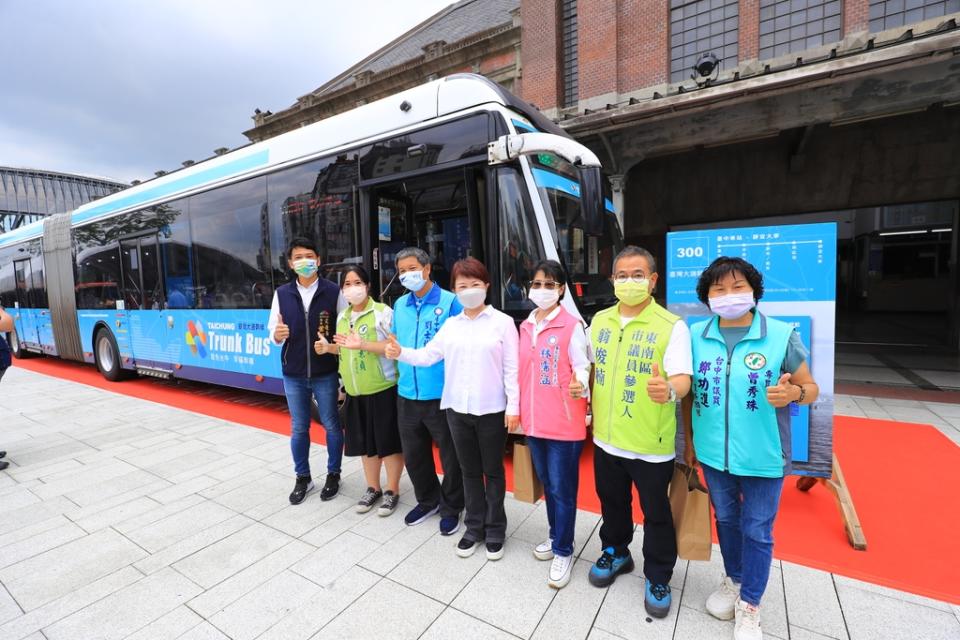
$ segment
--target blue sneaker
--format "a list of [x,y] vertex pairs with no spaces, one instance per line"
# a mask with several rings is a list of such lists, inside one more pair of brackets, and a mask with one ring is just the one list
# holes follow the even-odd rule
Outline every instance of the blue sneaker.
[[606,587],[613,583],[616,577],[621,574],[633,571],[634,567],[634,563],[631,555],[628,551],[625,555],[619,556],[614,555],[615,551],[613,547],[607,547],[591,569],[588,576],[591,584],[598,587]]
[[644,604],[646,612],[654,617],[663,618],[668,615],[672,603],[671,589],[669,585],[659,584],[653,584],[650,580],[645,580],[645,599]]
[[405,522],[407,526],[412,526],[420,524],[439,511],[439,506],[427,509],[419,504],[412,509],[411,509],[405,517]]
[[439,528],[442,536],[449,536],[454,534],[460,530],[460,519],[459,514],[456,515],[441,517]]

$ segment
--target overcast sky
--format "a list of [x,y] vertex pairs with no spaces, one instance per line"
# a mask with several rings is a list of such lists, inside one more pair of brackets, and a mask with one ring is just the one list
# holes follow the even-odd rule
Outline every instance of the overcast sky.
[[28,167],[108,177],[126,182],[153,177],[154,170],[178,168],[183,160],[207,158],[216,147],[235,147],[248,142],[241,132],[251,127],[254,108],[278,111],[449,4],[450,0],[127,0],[0,0],[0,60],[4,60],[0,84],[0,166]]

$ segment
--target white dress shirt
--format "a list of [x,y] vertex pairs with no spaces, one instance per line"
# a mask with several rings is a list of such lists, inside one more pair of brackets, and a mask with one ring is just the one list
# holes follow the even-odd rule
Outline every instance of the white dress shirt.
[[[577,379],[584,387],[584,397],[589,397],[589,380],[591,368],[591,352],[583,324],[578,321],[578,326],[573,330],[568,347],[568,357]],[[558,306],[545,317],[543,321],[538,323],[536,319],[537,309],[532,311],[525,322],[532,324],[532,339],[534,344],[539,334],[547,325],[551,321],[558,316],[562,307]]]
[[[267,327],[269,336],[272,343],[277,346],[281,346],[285,341],[281,341],[277,342],[274,338],[274,331],[279,322],[280,312],[278,297],[274,291]],[[314,296],[318,289],[319,277],[308,286],[303,286],[300,282],[298,277],[297,282],[297,288],[302,300],[304,310],[308,310]],[[341,291],[338,297],[337,308],[337,314],[349,306]]]
[[402,348],[398,360],[414,366],[430,366],[443,359],[444,363],[444,386],[440,403],[440,409],[452,409],[462,414],[483,415],[505,411],[507,415],[519,415],[518,353],[519,337],[512,318],[489,305],[472,320],[465,312],[448,318],[431,341],[420,349]]

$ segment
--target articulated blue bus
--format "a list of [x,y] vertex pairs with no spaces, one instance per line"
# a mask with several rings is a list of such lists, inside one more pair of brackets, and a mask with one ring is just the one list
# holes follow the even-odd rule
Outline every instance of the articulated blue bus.
[[525,293],[533,265],[543,257],[561,260],[571,277],[564,305],[583,318],[612,302],[611,263],[623,240],[609,200],[603,197],[599,160],[532,107],[481,76],[458,73],[259,143],[250,145],[0,235],[0,304],[15,316],[15,331],[7,336],[17,358],[39,354],[95,364],[107,379],[117,381],[135,374],[194,380],[282,394],[280,360],[265,328],[274,288],[291,278],[284,252],[291,237],[308,234],[319,241],[324,273],[335,280],[344,264],[365,264],[372,276],[374,293],[390,304],[402,293],[394,268],[394,254],[405,246],[418,245],[433,256],[433,277],[446,288],[453,262],[470,254],[484,261],[492,270],[492,303],[520,319],[531,309]]

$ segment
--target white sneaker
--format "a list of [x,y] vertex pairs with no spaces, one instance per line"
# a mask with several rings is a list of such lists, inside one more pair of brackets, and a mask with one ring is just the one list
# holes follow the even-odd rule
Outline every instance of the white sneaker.
[[735,605],[735,615],[736,621],[734,635],[734,640],[762,640],[763,636],[760,623],[760,608],[744,602],[738,598]]
[[561,590],[569,581],[571,576],[574,557],[570,556],[555,556],[551,565],[549,575],[548,586]]
[[706,608],[709,614],[718,619],[723,620],[730,620],[734,618],[735,605],[739,597],[740,592],[739,585],[733,582],[731,578],[724,576],[720,586],[710,595],[706,601]]
[[543,561],[554,559],[554,554],[552,550],[552,540],[549,539],[536,546],[533,553],[536,558]]

